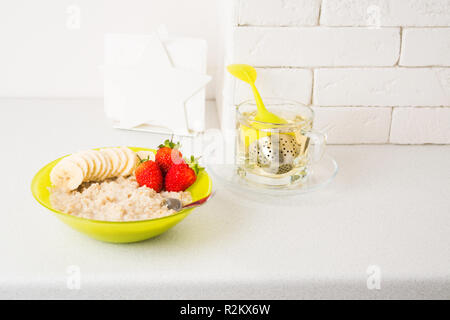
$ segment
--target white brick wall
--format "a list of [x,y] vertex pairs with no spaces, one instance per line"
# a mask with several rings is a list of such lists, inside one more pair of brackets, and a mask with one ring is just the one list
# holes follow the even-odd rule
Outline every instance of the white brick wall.
[[417,26],[450,26],[450,0],[323,0],[322,5],[320,22],[322,25],[335,26]]
[[239,25],[266,26],[293,26],[316,25],[318,21],[320,5],[321,0],[273,0],[269,1],[253,0],[246,0],[244,1],[240,1],[239,14]]
[[389,129],[391,121],[391,108],[354,107],[314,107],[316,118],[314,125],[315,129],[317,129],[327,133],[327,142],[330,144],[339,144],[343,143],[348,144],[379,143],[387,143],[389,140]]
[[450,144],[450,108],[395,108],[392,117],[392,122],[390,142],[402,144],[427,143],[431,143]]
[[400,32],[398,28],[375,29],[361,28],[273,28],[237,27],[234,34],[236,59],[239,56],[239,61],[257,66],[296,66],[300,67],[311,66],[393,66],[397,61],[400,48]]
[[319,69],[315,70],[314,99],[314,104],[329,106],[440,106],[450,104],[450,86],[447,82],[450,78],[450,68],[347,68],[343,69]]
[[[311,104],[312,71],[308,69],[288,69],[278,68],[274,69],[268,68],[256,68],[258,73],[256,84],[259,90],[264,93],[266,97],[283,97],[287,99],[298,101],[305,104]],[[248,84],[241,81],[235,81],[236,87],[235,98],[234,102],[237,104],[246,100],[253,99],[253,94]]]
[[405,66],[450,66],[450,28],[415,28],[413,29],[404,29],[402,36],[402,55],[400,61],[400,65]]
[[[403,144],[450,143],[450,0],[234,0],[235,12],[235,22],[228,30],[230,41],[225,59],[226,63],[245,63],[258,67],[258,83],[262,96],[280,97],[295,100],[313,106],[316,112],[315,127],[327,131],[330,143],[399,143]],[[224,102],[222,119],[230,119],[234,116],[231,104],[253,97],[248,85],[237,82],[231,77],[225,77],[224,89],[216,99]]]

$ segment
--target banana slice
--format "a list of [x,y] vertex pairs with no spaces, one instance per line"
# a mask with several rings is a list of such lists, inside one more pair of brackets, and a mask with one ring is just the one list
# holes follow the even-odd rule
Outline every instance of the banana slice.
[[95,150],[94,149],[92,154],[96,163],[96,170],[90,180],[93,181],[98,181],[102,180],[105,170],[107,170],[107,163],[100,151]]
[[117,169],[119,165],[120,161],[118,154],[115,153],[112,149],[113,148],[108,148],[106,149],[102,149],[101,152],[106,160],[108,161],[110,166],[110,170],[106,173],[106,178],[108,178],[115,177],[117,173]]
[[110,150],[109,148],[109,153],[112,159],[113,167],[114,169],[112,170],[111,177],[115,177],[119,176],[119,169],[121,166],[121,159],[119,155],[115,150],[115,148],[111,148]]
[[126,150],[129,148],[124,147],[120,147],[120,152],[121,152],[124,159],[123,162],[124,165],[122,169],[119,173],[119,176],[126,176],[126,171],[128,167],[129,162],[131,159],[129,152]]
[[77,165],[81,168],[83,172],[83,176],[86,177],[88,170],[89,169],[88,164],[80,155],[80,153],[75,153],[61,160],[61,162],[69,161]]
[[124,149],[123,151],[122,147],[118,147],[120,148],[113,148],[112,150],[118,155],[120,162],[119,161],[119,166],[117,170],[117,176],[121,176],[123,172],[127,165],[128,159],[127,154],[126,156]]
[[97,151],[97,154],[100,159],[100,161],[102,164],[102,168],[99,172],[97,178],[98,181],[101,181],[106,179],[110,170],[109,159],[107,159],[103,153],[99,151]]
[[102,169],[98,174],[97,180],[100,181],[105,180],[107,177],[108,179],[108,174],[110,171],[111,170],[109,160],[102,152],[98,151],[97,150],[97,154],[102,164]]
[[101,169],[98,175],[97,180],[100,181],[104,180],[109,177],[109,173],[111,170],[111,166],[109,157],[102,151],[104,150],[100,150],[96,152],[102,164],[102,171]]
[[87,166],[87,169],[85,173],[84,174],[84,180],[87,181],[89,180],[92,174],[94,166],[95,165],[92,157],[89,156],[89,152],[90,150],[86,151],[83,151],[78,154],[80,158],[82,158],[85,162]]
[[108,161],[109,167],[109,169],[106,175],[106,178],[112,178],[116,176],[117,166],[117,155],[115,155],[113,151],[109,148],[110,149],[105,149],[105,151],[104,155]]
[[[124,163],[122,170],[119,173],[120,176],[126,176],[130,174],[130,168],[133,168],[133,164],[134,160],[136,157],[135,153],[130,149],[126,147],[120,147],[119,149],[123,156],[124,160],[123,159]],[[131,161],[132,163],[129,162]],[[134,157],[133,155],[134,153]]]
[[50,174],[50,179],[52,183],[57,187],[61,188],[67,191],[75,190],[80,186],[84,179],[83,170],[79,166],[74,163],[70,161],[60,161],[52,170]]
[[87,150],[84,154],[85,157],[88,158],[92,166],[88,176],[85,177],[86,180],[91,181],[95,176],[99,169],[99,165],[100,165],[99,161],[94,150]]
[[87,151],[83,152],[83,156],[89,160],[87,161],[91,164],[91,168],[89,174],[85,177],[85,181],[94,181],[99,170],[99,168],[101,164],[99,159],[98,158],[96,151],[92,150],[85,150]]
[[104,164],[104,169],[100,174],[98,181],[104,180],[110,177],[110,174],[112,170],[112,167],[110,159],[108,154],[106,154],[100,150],[99,155],[103,160]]
[[139,160],[135,152],[130,149],[126,147],[122,148],[127,156],[127,164],[121,175],[126,176],[130,175],[134,173],[134,170],[137,165],[139,161]]
[[147,159],[154,161],[155,159],[155,154],[151,151],[147,151],[141,150],[136,152],[137,156],[142,160]]

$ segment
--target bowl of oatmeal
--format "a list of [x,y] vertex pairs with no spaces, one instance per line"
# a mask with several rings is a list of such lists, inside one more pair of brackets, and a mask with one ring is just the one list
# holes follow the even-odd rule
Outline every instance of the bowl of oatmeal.
[[[58,218],[71,227],[95,239],[107,242],[120,243],[125,243],[141,241],[154,237],[170,229],[192,212],[193,208],[184,209],[178,212],[169,209],[163,205],[165,198],[176,198],[187,204],[206,197],[211,193],[212,183],[208,174],[203,170],[199,172],[196,181],[187,190],[179,192],[155,191],[144,186],[140,187],[133,174],[106,178],[99,181],[82,182],[75,190],[65,190],[54,186],[55,179],[50,175],[56,171],[54,167],[66,157],[62,157],[44,166],[33,178],[31,186],[32,194],[39,203],[56,214]],[[133,152],[156,152],[151,149],[130,147]],[[105,169],[102,177],[108,177]],[[82,168],[87,172],[90,168]],[[125,165],[121,168],[125,170]]]

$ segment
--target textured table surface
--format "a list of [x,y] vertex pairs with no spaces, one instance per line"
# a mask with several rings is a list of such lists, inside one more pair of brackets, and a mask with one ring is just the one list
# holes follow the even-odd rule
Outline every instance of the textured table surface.
[[[33,175],[44,164],[59,156],[76,150],[101,146],[124,145],[153,146],[166,137],[160,135],[111,129],[103,115],[101,100],[1,100],[0,105],[3,123],[0,128],[2,181],[0,185],[2,223],[0,227],[0,298],[317,298],[450,298],[450,146],[397,146],[391,145],[329,146],[329,153],[336,158],[340,168],[337,178],[326,189],[297,197],[275,198],[238,194],[216,183],[214,187],[217,191],[215,198],[165,234],[145,242],[125,245],[108,244],[93,240],[67,227],[33,199],[30,192],[30,183]],[[70,265],[80,270],[81,289],[69,289]],[[380,289],[368,289],[368,283],[379,283]]]

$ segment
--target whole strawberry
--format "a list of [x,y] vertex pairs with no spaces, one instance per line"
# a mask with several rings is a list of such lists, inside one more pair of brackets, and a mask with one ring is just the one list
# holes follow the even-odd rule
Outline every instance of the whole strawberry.
[[204,168],[199,167],[193,156],[191,157],[191,161],[189,164],[185,162],[171,166],[165,177],[165,190],[170,191],[177,192],[184,191],[194,183],[200,170]]
[[136,180],[140,186],[145,186],[150,188],[158,192],[162,191],[163,185],[163,176],[161,171],[157,163],[151,160],[143,160],[138,166],[135,170],[135,174]]
[[172,165],[177,164],[183,163],[182,153],[177,149],[181,146],[179,143],[173,143],[172,140],[166,140],[163,144],[159,145],[159,148],[156,154],[155,159],[156,162],[159,166],[164,175],[166,174]]

